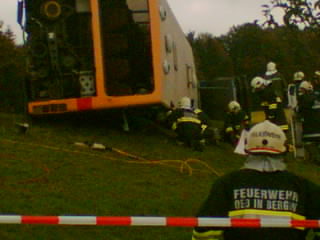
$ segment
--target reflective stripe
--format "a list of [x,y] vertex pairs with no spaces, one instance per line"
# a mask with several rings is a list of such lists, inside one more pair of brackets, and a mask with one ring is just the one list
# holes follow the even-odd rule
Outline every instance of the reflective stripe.
[[236,125],[235,128],[237,130],[238,130],[242,127],[240,125]]
[[177,123],[175,121],[172,125],[172,130],[176,130],[177,126]]
[[[245,209],[241,210],[229,211],[229,217],[236,218],[246,218],[244,219],[250,218],[266,220],[261,224],[267,225],[270,224],[270,225],[275,223],[274,220],[279,220],[278,224],[283,227],[283,225],[285,221],[292,220],[303,220],[307,219],[304,216],[290,212],[282,211],[261,210],[251,209]],[[287,227],[291,227],[289,222],[285,225],[287,225]],[[298,229],[303,230],[304,228],[299,227]],[[270,217],[272,221],[267,221]]]
[[270,148],[261,147],[259,148],[252,148],[246,149],[249,151],[253,153],[282,153],[282,151],[276,149]]
[[233,128],[231,127],[227,127],[229,128],[226,128],[225,132],[228,133],[233,131]]
[[264,101],[263,103],[262,101],[260,105],[263,106],[268,106],[268,102]]
[[185,122],[189,122],[199,124],[201,124],[201,121],[198,119],[190,117],[182,117],[178,119],[177,120],[177,121],[173,123],[171,128],[173,129],[171,130],[176,130],[179,123]]
[[277,104],[270,104],[269,107],[269,109],[277,109]]
[[203,111],[200,109],[196,109],[193,111],[197,114],[201,113]]
[[197,124],[201,124],[201,121],[199,119],[188,117],[182,117],[178,119],[177,122],[177,123],[186,122],[192,122]]
[[192,240],[218,240],[222,239],[223,230],[212,230],[204,232],[197,232],[195,229],[193,232]]
[[289,129],[288,125],[280,125],[279,127],[283,130],[288,130]]
[[303,220],[305,219],[305,217],[301,215],[290,212],[284,211],[276,211],[266,210],[248,209],[244,209],[242,210],[238,210],[230,211],[229,213],[229,217],[237,217],[246,218],[249,216],[251,217],[249,218],[255,217],[259,218],[263,216],[264,217],[270,216],[271,217],[286,217],[290,219]]
[[201,133],[203,134],[205,130],[206,130],[208,126],[204,124],[202,124],[201,127]]

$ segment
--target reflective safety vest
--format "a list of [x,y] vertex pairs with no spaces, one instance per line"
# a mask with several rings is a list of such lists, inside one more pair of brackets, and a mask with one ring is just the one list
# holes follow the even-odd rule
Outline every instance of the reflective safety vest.
[[243,129],[241,128],[246,128],[249,124],[250,119],[249,118],[247,114],[243,111],[239,111],[238,113],[227,112],[224,121],[224,130],[227,134],[236,132],[238,133]]
[[[171,126],[172,130],[176,130],[181,123],[191,123],[199,125],[199,128],[200,126],[202,132],[208,127],[207,125],[203,123],[199,116],[199,115],[202,111],[199,109],[194,110],[192,109],[179,109],[175,111],[179,111],[176,119]],[[172,114],[174,114],[173,112]]]

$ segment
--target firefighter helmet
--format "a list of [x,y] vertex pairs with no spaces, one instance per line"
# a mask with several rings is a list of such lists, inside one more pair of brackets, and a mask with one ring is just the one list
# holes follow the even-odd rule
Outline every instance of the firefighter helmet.
[[267,62],[267,72],[276,72],[277,71],[276,66],[277,65],[273,62],[269,62],[268,64]]
[[266,85],[266,80],[264,78],[260,77],[254,77],[251,82],[251,84],[252,88],[257,89],[258,89]]
[[313,91],[313,86],[310,82],[306,81],[304,81],[300,84],[299,88],[299,92],[308,92]]
[[316,81],[320,80],[320,71],[315,71],[313,77],[314,78],[311,80]]
[[286,134],[282,131],[280,127],[273,123],[268,120],[266,120],[260,123],[259,123],[252,127],[247,136],[246,141],[245,150],[250,154],[280,154],[286,152]]
[[294,72],[293,80],[296,81],[302,81],[303,80],[305,75],[304,74],[304,73],[300,71],[295,73]]
[[229,101],[228,108],[230,112],[238,112],[242,109],[241,108],[240,104],[236,101],[231,101],[230,103]]
[[180,108],[189,109],[191,108],[191,100],[190,98],[185,96],[186,97],[182,97],[179,101],[178,105]]

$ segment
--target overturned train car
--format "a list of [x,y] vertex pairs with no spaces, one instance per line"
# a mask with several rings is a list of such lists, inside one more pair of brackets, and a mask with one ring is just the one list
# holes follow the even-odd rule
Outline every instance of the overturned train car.
[[28,98],[28,113],[32,115],[38,115],[129,107],[152,105],[159,105],[167,107],[175,106],[181,97],[188,96],[193,99],[194,105],[198,106],[198,94],[197,81],[192,50],[184,34],[172,12],[166,0],[18,0],[18,21],[23,26],[25,43],[27,50],[27,73],[26,86]]

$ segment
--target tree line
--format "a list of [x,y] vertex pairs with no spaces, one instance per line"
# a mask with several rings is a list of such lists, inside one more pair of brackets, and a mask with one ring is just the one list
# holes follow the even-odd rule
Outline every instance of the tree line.
[[293,73],[297,71],[302,71],[306,74],[307,78],[312,76],[315,70],[320,70],[320,33],[318,30],[308,29],[301,30],[284,26],[273,28],[266,28],[256,23],[248,23],[232,28],[227,34],[217,37],[212,36],[210,33],[203,33],[197,34],[194,32],[189,32],[187,36],[193,48],[196,62],[199,79],[209,81],[218,77],[246,76],[250,81],[254,76],[263,75],[266,70],[266,65],[270,60],[276,63],[278,69],[289,82],[292,80]]
[[23,112],[25,109],[25,93],[23,85],[25,83],[23,82],[25,74],[25,53],[23,47],[15,44],[15,37],[13,32],[8,28],[5,25],[1,20],[0,23],[0,104],[0,111],[11,112]]

